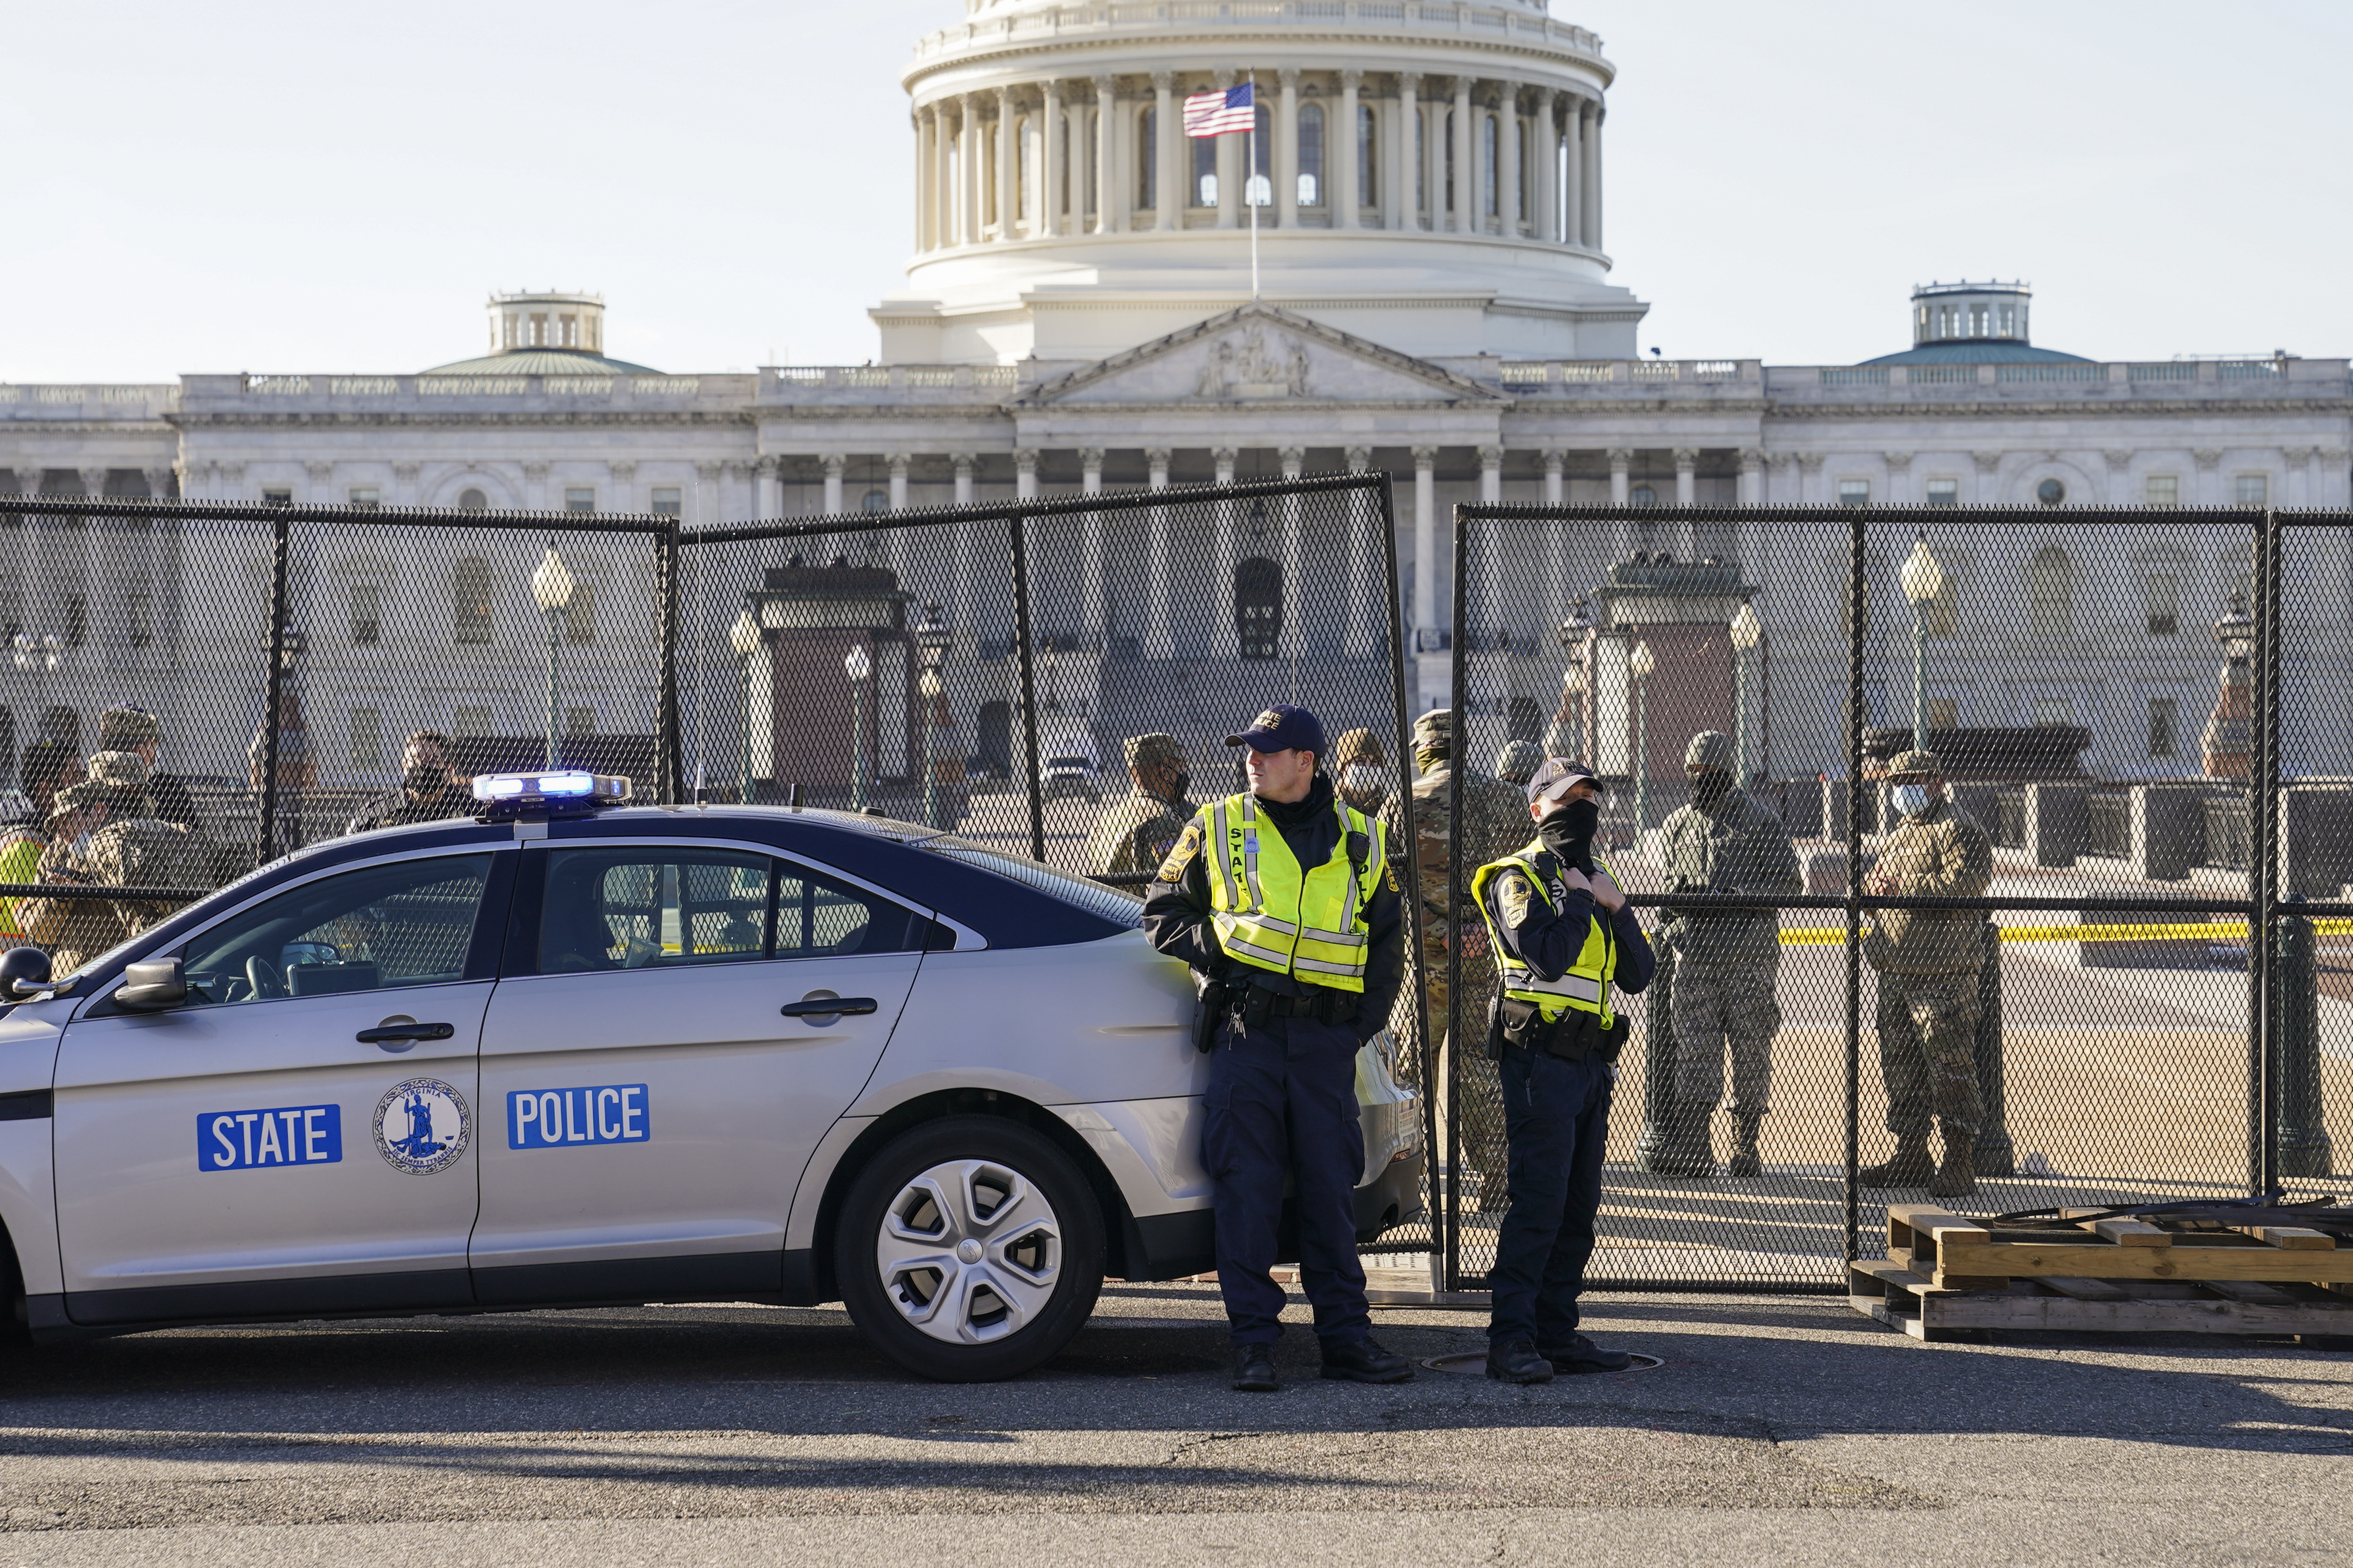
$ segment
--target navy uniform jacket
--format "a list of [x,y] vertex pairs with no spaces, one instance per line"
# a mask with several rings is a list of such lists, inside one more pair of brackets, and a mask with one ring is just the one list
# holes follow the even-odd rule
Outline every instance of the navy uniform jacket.
[[[1211,921],[1212,906],[1206,856],[1182,839],[1146,891],[1143,928],[1157,952],[1182,960],[1199,973],[1237,985],[1254,985],[1280,994],[1303,995],[1328,989],[1228,959],[1219,948]],[[1367,1039],[1386,1027],[1404,971],[1402,899],[1395,871],[1384,866],[1366,913],[1370,935],[1365,983],[1354,1026],[1359,1039]],[[1303,870],[1326,864],[1339,846],[1340,824],[1334,808],[1335,790],[1327,776],[1318,773],[1308,797],[1293,806],[1260,802],[1260,809],[1282,833],[1286,845]]]
[[[1530,896],[1527,870],[1517,865],[1493,874],[1485,886],[1492,928],[1504,948],[1546,981],[1557,981],[1571,969],[1585,944],[1592,918],[1600,917],[1610,925],[1616,957],[1615,971],[1608,979],[1624,994],[1638,994],[1646,989],[1655,971],[1655,958],[1630,907],[1621,907],[1614,916],[1604,915],[1589,892],[1580,889],[1556,889],[1556,902],[1549,905],[1542,896]],[[1518,897],[1508,896],[1515,879],[1519,883]],[[1515,921],[1506,917],[1515,909],[1523,917]]]

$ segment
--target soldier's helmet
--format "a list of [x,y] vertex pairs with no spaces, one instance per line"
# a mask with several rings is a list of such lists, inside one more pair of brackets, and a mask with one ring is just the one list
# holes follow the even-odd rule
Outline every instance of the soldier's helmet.
[[1344,770],[1353,763],[1366,763],[1384,767],[1387,763],[1385,751],[1377,736],[1367,728],[1356,728],[1345,732],[1336,740],[1333,760],[1335,768]]
[[1915,749],[1898,753],[1889,764],[1886,776],[1892,782],[1908,778],[1924,779],[1942,776],[1943,770],[1940,757],[1933,751]]
[[118,806],[126,805],[143,798],[150,775],[144,760],[132,752],[97,752],[89,761],[87,780],[55,793],[52,816],[79,809],[98,800]]
[[1703,770],[1732,771],[1736,765],[1734,742],[1728,735],[1712,730],[1702,731],[1693,736],[1687,746],[1683,765],[1687,773]]
[[1533,742],[1518,741],[1508,743],[1499,751],[1494,762],[1494,772],[1499,779],[1524,788],[1546,759],[1543,750]]
[[1415,746],[1420,750],[1447,749],[1451,745],[1453,714],[1451,709],[1437,709],[1426,712],[1416,720],[1412,728],[1412,736]]
[[1155,763],[1171,762],[1182,763],[1185,760],[1181,747],[1173,736],[1164,733],[1152,733],[1127,738],[1124,746],[1125,762],[1130,768],[1140,768]]
[[104,752],[123,752],[137,746],[160,742],[160,726],[153,713],[135,707],[124,706],[107,710],[100,714],[99,731],[99,746]]

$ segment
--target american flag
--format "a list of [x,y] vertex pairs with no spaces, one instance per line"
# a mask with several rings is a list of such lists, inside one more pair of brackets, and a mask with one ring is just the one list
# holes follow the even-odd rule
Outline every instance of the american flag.
[[1247,81],[1228,89],[1187,96],[1183,104],[1184,130],[1188,138],[1203,138],[1251,132],[1255,125],[1253,87]]

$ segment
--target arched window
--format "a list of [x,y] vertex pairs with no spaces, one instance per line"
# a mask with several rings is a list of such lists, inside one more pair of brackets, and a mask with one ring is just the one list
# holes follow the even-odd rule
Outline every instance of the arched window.
[[491,642],[492,626],[491,567],[488,558],[478,555],[459,557],[452,568],[453,641],[459,645],[486,645]]
[[2065,550],[2054,544],[2039,549],[2030,562],[2027,573],[2027,590],[2032,629],[2039,635],[2063,637],[2073,634],[2073,605],[2076,579],[2076,564]]
[[981,142],[982,164],[980,183],[983,199],[982,224],[986,226],[997,220],[1000,205],[997,177],[998,163],[998,138],[1002,128],[1001,121],[991,123]]
[[1219,203],[1217,149],[1222,138],[1190,138],[1193,205],[1213,209]]
[[1648,485],[1636,485],[1630,489],[1629,497],[1630,504],[1637,506],[1649,506],[1656,504],[1657,499],[1655,489]]
[[1377,118],[1373,106],[1360,103],[1357,112],[1356,133],[1358,199],[1359,208],[1368,211],[1377,206],[1377,183],[1376,156],[1378,144]]
[[1138,189],[1137,206],[1141,209],[1155,209],[1158,206],[1156,143],[1157,132],[1155,107],[1148,105],[1142,109],[1139,118],[1137,142]]
[[1500,216],[1500,120],[1495,114],[1482,112],[1479,117],[1482,137],[1482,215],[1491,218]]
[[2057,507],[2064,502],[2066,496],[2066,487],[2063,481],[2055,478],[2046,478],[2037,485],[2034,496],[2039,504],[2047,507]]
[[1234,574],[1234,614],[1242,658],[1273,659],[1278,658],[1283,621],[1282,567],[1275,562],[1260,556],[1240,561]]
[[489,507],[485,492],[477,488],[470,488],[462,492],[457,503],[460,510],[485,510]]
[[860,507],[860,511],[869,515],[883,513],[890,510],[888,492],[881,489],[868,489],[861,498]]
[[1324,111],[1320,104],[1310,102],[1301,107],[1297,129],[1299,150],[1299,172],[1297,183],[1297,203],[1303,207],[1321,206],[1324,203]]

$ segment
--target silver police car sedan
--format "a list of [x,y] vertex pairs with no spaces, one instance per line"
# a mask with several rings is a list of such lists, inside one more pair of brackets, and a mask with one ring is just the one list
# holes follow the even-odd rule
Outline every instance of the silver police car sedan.
[[[1207,1060],[1192,1047],[1187,973],[1145,943],[1135,897],[944,834],[871,817],[791,808],[598,806],[586,774],[488,779],[490,818],[389,829],[319,845],[264,868],[64,978],[29,948],[1,959],[0,1181],[1,1262],[19,1331],[41,1342],[185,1323],[669,1302],[842,1303],[876,1348],[913,1373],[952,1381],[1013,1376],[1056,1353],[1087,1320],[1104,1279],[1164,1279],[1213,1268],[1209,1183],[1197,1156]],[[1356,1212],[1365,1238],[1420,1213],[1419,1103],[1389,1073],[1386,1035],[1359,1057],[1366,1158]]]

